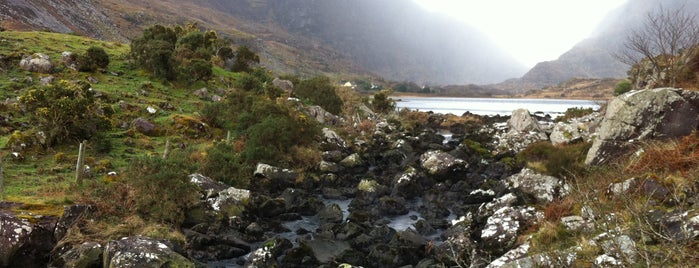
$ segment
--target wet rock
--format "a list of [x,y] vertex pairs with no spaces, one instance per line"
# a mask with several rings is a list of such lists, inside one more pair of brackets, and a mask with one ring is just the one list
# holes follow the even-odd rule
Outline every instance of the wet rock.
[[247,262],[245,263],[244,267],[248,268],[267,267],[279,267],[279,263],[277,261],[278,257],[282,256],[283,252],[292,248],[293,247],[292,243],[288,240],[283,238],[274,238],[263,243],[263,246],[253,251],[248,258]]
[[50,267],[71,267],[80,268],[101,267],[102,263],[104,249],[101,244],[94,242],[85,242],[75,246],[64,253],[54,258],[49,266]]
[[586,163],[592,165],[605,163],[624,153],[628,152],[634,142],[650,139],[671,138],[688,135],[699,127],[699,92],[670,88],[658,88],[649,90],[632,91],[615,98],[608,104],[604,118],[596,134],[597,136],[586,158]]
[[316,214],[325,207],[322,201],[314,195],[309,194],[304,191],[299,189],[288,188],[283,191],[280,197],[284,199],[286,204],[286,211],[293,213],[297,213],[304,216],[311,216]]
[[351,249],[350,245],[344,241],[331,240],[321,239],[316,239],[312,240],[303,242],[310,250],[313,257],[321,263],[330,263],[338,259]]
[[468,164],[464,160],[458,159],[447,153],[442,151],[428,151],[420,156],[420,164],[429,174],[434,175],[445,175],[451,172],[459,170],[464,170],[468,168]]
[[403,215],[408,214],[409,211],[405,203],[405,199],[398,197],[383,196],[379,199],[378,210],[381,215],[392,216]]
[[365,163],[364,161],[359,154],[355,153],[348,156],[342,160],[339,164],[347,168],[354,168],[363,166]]
[[206,234],[191,230],[186,229],[184,232],[186,237],[187,245],[187,254],[192,257],[200,261],[209,261],[234,258],[242,256],[250,252],[251,247],[249,244],[233,234],[219,233]]
[[344,217],[341,208],[336,204],[331,204],[327,206],[326,206],[318,212],[317,216],[322,224],[329,223],[340,223],[342,222]]
[[504,180],[503,183],[506,187],[517,194],[521,195],[525,199],[533,199],[533,201],[539,204],[546,204],[552,202],[554,199],[562,197],[568,194],[570,190],[569,185],[562,180],[555,177],[539,174],[532,170],[527,168],[523,168],[520,173],[511,176]]
[[172,249],[166,242],[150,238],[138,236],[134,236],[110,241],[105,247],[103,261],[105,267],[165,267],[166,265],[170,267],[196,267],[192,262]]
[[41,53],[37,53],[26,57],[21,60],[19,65],[23,69],[30,72],[47,73],[51,73],[54,67],[50,60],[50,58],[48,55]]

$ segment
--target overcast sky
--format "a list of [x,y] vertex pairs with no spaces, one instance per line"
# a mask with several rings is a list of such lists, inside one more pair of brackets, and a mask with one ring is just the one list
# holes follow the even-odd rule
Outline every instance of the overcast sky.
[[555,60],[574,45],[589,36],[607,13],[628,0],[413,0],[430,11],[443,13],[460,19],[483,32],[504,49],[508,51],[517,59],[528,67],[533,67],[537,62]]

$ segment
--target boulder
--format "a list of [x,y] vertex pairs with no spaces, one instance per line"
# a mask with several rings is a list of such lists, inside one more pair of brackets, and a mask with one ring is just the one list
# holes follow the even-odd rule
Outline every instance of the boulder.
[[536,119],[530,115],[530,112],[526,109],[518,109],[513,111],[510,119],[508,122],[508,126],[510,131],[523,132],[536,132],[541,133],[543,132]]
[[84,242],[83,244],[77,245],[65,252],[54,258],[49,266],[50,267],[73,267],[78,268],[101,267],[102,263],[104,249],[101,244],[94,242]]
[[279,78],[275,78],[272,82],[273,85],[283,90],[288,93],[293,93],[294,88],[294,84],[290,81],[288,80],[284,80]]
[[650,212],[648,217],[658,230],[662,230],[663,235],[671,239],[678,241],[687,241],[699,237],[699,211],[695,210],[691,210],[682,212],[671,212],[671,213],[655,210]]
[[335,204],[331,204],[327,206],[326,206],[318,212],[317,216],[321,223],[321,224],[328,223],[341,223],[343,220],[343,213],[339,205]]
[[[548,140],[549,139],[545,131],[541,127],[536,119],[530,115],[529,111],[525,109],[518,109],[513,111],[512,115],[505,128],[494,135],[496,152],[501,153],[509,151],[519,152],[531,144],[536,142]],[[497,129],[499,127],[493,126]]]
[[205,99],[209,98],[209,92],[207,88],[200,88],[202,89],[195,90],[193,93],[193,95],[201,99]]
[[263,243],[263,246],[251,252],[244,266],[244,267],[248,268],[267,267],[279,267],[279,263],[277,262],[277,258],[283,254],[283,252],[293,247],[292,243],[286,239],[277,237]]
[[605,163],[630,150],[634,142],[650,139],[674,138],[688,135],[699,127],[699,92],[685,90],[673,88],[659,88],[647,90],[632,91],[619,96],[609,102],[604,118],[596,134],[597,136],[585,160],[586,164],[593,165]]
[[[24,215],[20,217],[10,212],[5,212],[0,210],[0,267],[36,267],[45,266],[49,259],[49,254],[56,243],[53,236],[53,233],[57,219],[56,217],[38,216]],[[4,204],[0,202],[0,209]]]
[[234,258],[242,256],[250,252],[251,246],[246,242],[239,238],[239,234],[230,234],[217,232],[204,234],[193,230],[185,229],[184,233],[186,237],[187,245],[187,254],[196,259],[202,261],[209,261]]
[[468,164],[466,161],[457,158],[445,152],[441,151],[428,151],[420,156],[420,162],[422,167],[427,170],[430,175],[445,175],[453,171],[464,169],[468,168]]
[[337,152],[341,154],[340,150],[346,150],[347,146],[346,142],[334,131],[328,128],[323,128],[322,131],[323,135],[323,139],[321,143],[321,148],[325,151]]
[[52,75],[51,75],[44,77],[40,78],[40,82],[42,86],[46,86],[53,83],[55,79],[56,78]]
[[137,236],[123,238],[118,240],[112,240],[105,246],[103,258],[103,267],[151,267],[155,268],[164,267],[195,267],[194,263],[173,250],[171,246],[167,245],[166,242],[146,237]]
[[67,68],[68,68],[72,70],[77,70],[77,65],[76,56],[73,52],[67,51],[65,51],[61,53],[61,63]]
[[230,187],[229,186],[216,180],[212,179],[201,174],[196,173],[194,174],[190,174],[189,177],[190,181],[199,187],[205,199],[216,197],[218,193]]
[[50,58],[48,55],[41,53],[37,53],[26,57],[20,61],[20,67],[27,71],[33,72],[44,73],[51,73],[54,67],[50,60]]
[[60,241],[71,227],[76,222],[87,213],[93,210],[90,205],[80,204],[75,204],[77,205],[65,206],[63,214],[57,222],[54,231],[54,235],[55,241]]
[[346,157],[342,160],[341,160],[339,164],[344,167],[348,168],[352,168],[359,167],[364,165],[364,161],[359,154],[355,153]]
[[297,174],[290,170],[272,166],[267,164],[262,163],[258,163],[254,172],[253,176],[264,177],[273,180],[292,181],[296,178]]
[[520,173],[511,176],[505,179],[503,183],[507,188],[523,197],[525,200],[533,198],[536,203],[541,204],[546,204],[551,202],[555,199],[565,196],[570,190],[569,185],[562,180],[555,177],[539,174],[528,168],[523,168]]
[[314,106],[310,106],[306,107],[306,112],[309,116],[313,118],[319,123],[325,125],[334,125],[338,124],[341,120],[341,118],[323,109],[321,106],[313,105]]
[[518,208],[508,207],[504,207],[494,212],[495,213],[488,218],[486,224],[483,229],[480,236],[483,241],[485,247],[496,253],[510,249],[514,244],[520,232],[526,228],[534,224],[538,221],[544,218],[543,213],[538,211],[532,207],[522,207]]
[[133,128],[138,132],[148,136],[158,136],[160,133],[160,128],[154,123],[144,118],[139,117],[139,118],[134,119],[131,123],[132,128]]

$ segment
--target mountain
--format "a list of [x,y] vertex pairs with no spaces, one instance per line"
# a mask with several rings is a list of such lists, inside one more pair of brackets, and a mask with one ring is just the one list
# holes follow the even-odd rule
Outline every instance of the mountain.
[[155,23],[166,24],[193,22],[204,28],[214,29],[238,43],[247,44],[263,56],[265,65],[273,71],[306,75],[323,74],[363,75],[374,74],[390,80],[435,84],[491,83],[522,75],[526,70],[510,56],[487,39],[484,35],[456,20],[425,11],[412,1],[400,0],[334,0],[330,1],[308,0],[275,1],[267,0],[197,0],[193,1],[175,0],[150,1],[134,0],[38,0],[34,1],[8,0],[0,3],[0,15],[3,27],[11,29],[49,30],[59,32],[72,32],[101,39],[127,41],[140,33],[141,29]]
[[609,13],[590,38],[583,40],[561,56],[556,60],[539,63],[520,78],[506,81],[495,87],[520,92],[527,89],[535,89],[555,85],[573,78],[625,78],[629,66],[618,61],[613,55],[623,50],[623,45],[627,37],[627,33],[642,26],[647,18],[647,14],[659,11],[661,7],[666,10],[674,10],[682,7],[685,11],[695,11],[699,16],[699,1],[677,0],[629,0],[627,3]]

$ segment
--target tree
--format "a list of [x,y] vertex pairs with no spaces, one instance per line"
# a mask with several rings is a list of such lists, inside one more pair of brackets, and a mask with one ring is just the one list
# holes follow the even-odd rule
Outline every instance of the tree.
[[334,86],[329,78],[324,76],[319,76],[314,78],[302,81],[298,85],[293,92],[300,98],[309,100],[313,103],[320,106],[332,114],[339,115],[342,111],[343,101],[337,94]]
[[253,64],[259,64],[260,60],[259,56],[256,54],[246,46],[241,46],[237,48],[236,53],[235,61],[232,68],[232,71],[237,72],[249,72],[251,69]]
[[[657,13],[648,13],[643,25],[638,29],[631,31],[623,45],[623,50],[614,55],[618,60],[633,67],[637,67],[645,62],[649,64],[655,76],[653,80],[659,83],[655,86],[675,86],[681,66],[678,62],[680,54],[689,50],[699,42],[699,23],[696,15],[686,11],[683,6],[672,10],[666,10],[661,6]],[[636,68],[636,73],[631,75],[639,75],[643,68]]]
[[146,70],[151,72],[156,77],[171,80],[176,77],[176,72],[174,54],[176,45],[178,38],[175,31],[171,28],[160,25],[154,25],[144,30],[142,36],[135,39],[132,42],[130,55],[136,61],[137,65]]

